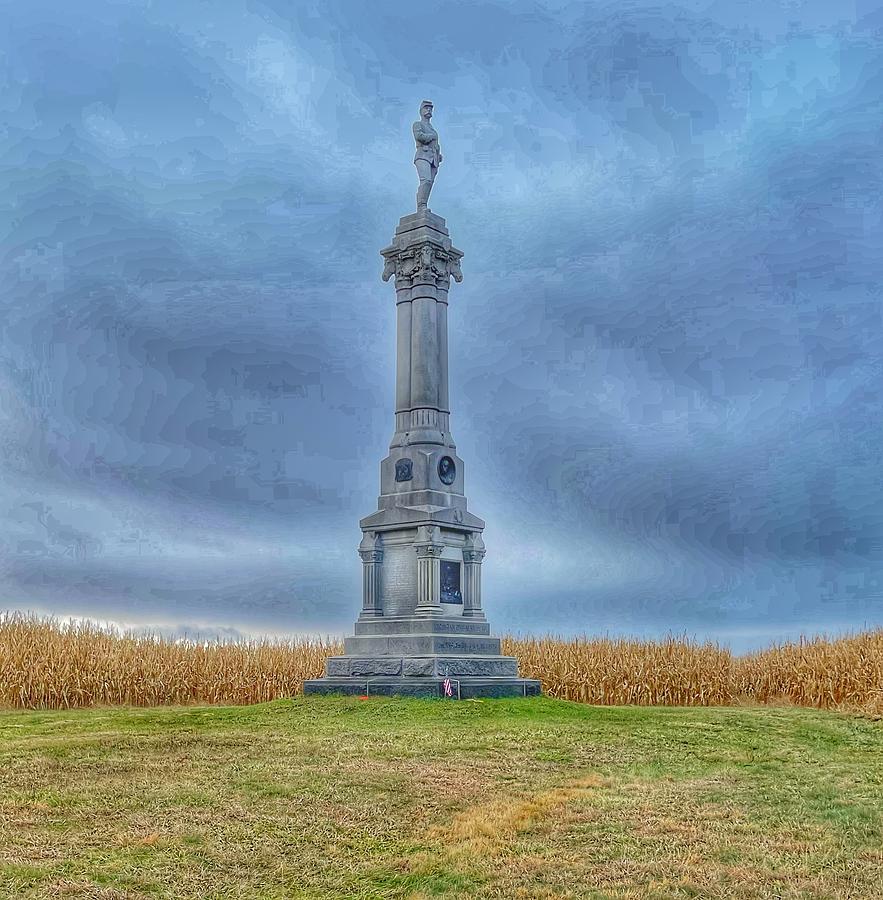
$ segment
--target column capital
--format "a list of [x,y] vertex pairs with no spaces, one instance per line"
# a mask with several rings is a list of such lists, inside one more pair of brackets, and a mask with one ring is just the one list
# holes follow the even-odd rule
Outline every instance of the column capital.
[[444,219],[428,210],[421,210],[400,219],[393,240],[389,246],[380,251],[385,261],[382,279],[387,282],[394,274],[398,300],[430,295],[446,303],[451,276],[458,282],[463,281],[460,263],[463,253],[452,246],[450,236]]
[[415,546],[416,553],[418,558],[439,558],[444,550],[444,545],[440,544],[421,544]]
[[441,541],[439,525],[422,525],[418,527],[416,539],[414,545],[418,558],[436,558],[440,557],[444,549],[444,545]]
[[484,553],[486,548],[480,531],[473,531],[465,534],[464,545],[464,551],[472,551]]
[[379,532],[369,530],[363,533],[363,537],[358,549],[359,555],[364,564],[372,562],[378,563],[383,561],[383,553],[382,539]]
[[480,532],[472,532],[467,534],[464,543],[463,556],[464,562],[469,563],[480,564],[486,554],[486,550],[484,542]]
[[399,294],[400,299],[411,299],[410,294],[429,293],[446,302],[451,276],[459,284],[463,279],[460,263],[462,252],[450,246],[446,247],[439,241],[426,238],[418,242],[405,246],[390,245],[381,252],[385,260],[382,281],[388,281],[394,274],[396,292],[409,292],[405,295]]

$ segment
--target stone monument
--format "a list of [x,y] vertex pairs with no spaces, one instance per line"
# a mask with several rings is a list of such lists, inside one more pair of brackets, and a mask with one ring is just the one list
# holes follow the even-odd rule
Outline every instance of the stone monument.
[[397,330],[395,428],[387,456],[381,463],[378,510],[360,521],[363,537],[358,549],[363,565],[362,608],[351,637],[346,638],[344,655],[326,660],[326,677],[305,682],[304,693],[394,694],[414,696],[490,697],[539,695],[540,681],[519,678],[515,658],[501,655],[499,638],[493,638],[481,604],[481,565],[486,552],[482,536],[485,522],[467,510],[463,462],[457,454],[449,423],[447,306],[450,281],[462,282],[461,251],[453,246],[444,219],[428,210],[428,199],[442,158],[435,129],[431,126],[432,104],[425,100],[420,107],[421,119],[413,125],[418,175],[417,211],[400,219],[391,245],[381,251],[385,261],[382,279],[395,278]]

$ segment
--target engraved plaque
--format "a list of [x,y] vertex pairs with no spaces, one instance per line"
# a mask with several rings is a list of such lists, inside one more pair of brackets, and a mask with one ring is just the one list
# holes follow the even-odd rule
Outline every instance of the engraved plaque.
[[448,560],[440,560],[440,580],[441,584],[440,595],[440,603],[461,604],[463,603],[460,586],[460,563]]
[[417,566],[413,546],[404,545],[386,547],[382,564],[382,608],[385,615],[407,615],[412,613],[416,605],[417,581]]

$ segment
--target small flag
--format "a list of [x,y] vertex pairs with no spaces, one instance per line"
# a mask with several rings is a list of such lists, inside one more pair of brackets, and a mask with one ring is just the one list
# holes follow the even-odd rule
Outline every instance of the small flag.
[[447,676],[443,683],[444,692],[446,697],[452,697],[452,688],[450,680]]

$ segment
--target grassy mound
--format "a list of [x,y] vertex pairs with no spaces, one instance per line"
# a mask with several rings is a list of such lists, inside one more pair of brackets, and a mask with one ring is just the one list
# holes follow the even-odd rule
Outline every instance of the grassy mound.
[[796,708],[736,708],[596,707],[551,699],[462,702],[302,697],[253,706],[132,708],[0,713],[0,898],[188,898],[651,897],[880,897],[883,876],[883,722],[870,718]]

